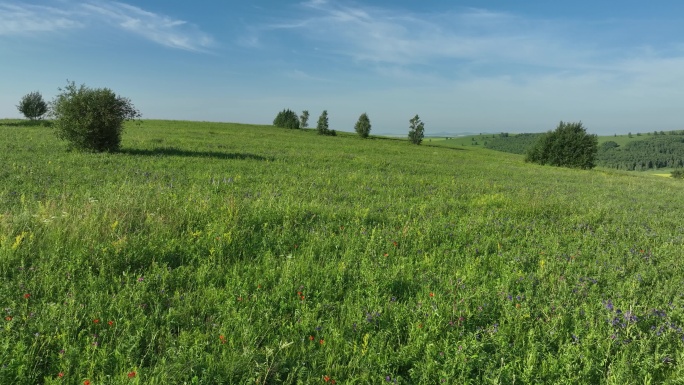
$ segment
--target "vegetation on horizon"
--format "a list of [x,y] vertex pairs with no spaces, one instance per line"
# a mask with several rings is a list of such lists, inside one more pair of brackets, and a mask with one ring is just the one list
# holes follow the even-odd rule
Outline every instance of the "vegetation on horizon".
[[17,106],[18,111],[24,115],[27,119],[32,120],[41,119],[48,111],[48,104],[44,100],[40,92],[36,91],[28,94],[22,97],[22,98]]
[[408,137],[410,142],[419,146],[423,140],[424,136],[424,123],[420,119],[417,114],[412,118],[410,119],[410,123]]
[[581,122],[565,122],[561,121],[555,130],[540,136],[537,140],[527,152],[525,160],[531,162],[543,165],[547,164],[555,166],[585,169],[590,169],[595,166],[596,156],[598,149],[598,141],[596,135],[588,134]]

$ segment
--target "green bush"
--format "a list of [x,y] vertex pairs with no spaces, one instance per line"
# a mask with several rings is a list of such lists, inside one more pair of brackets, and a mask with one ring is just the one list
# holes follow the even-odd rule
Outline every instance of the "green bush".
[[317,124],[317,130],[318,134],[323,135],[336,136],[336,131],[334,130],[330,130],[329,127],[329,123],[327,109],[326,111],[325,109],[319,117]]
[[300,129],[300,122],[299,118],[295,112],[289,109],[284,109],[283,111],[279,112],[272,124],[277,127],[292,129]]
[[410,130],[408,136],[411,143],[419,145],[421,144],[424,137],[424,123],[420,119],[418,115],[414,115],[416,116],[410,120]]
[[128,98],[118,96],[111,90],[107,88],[92,89],[82,85],[78,87],[71,81],[64,89],[59,89],[60,93],[53,99],[51,115],[54,119],[54,127],[59,138],[66,140],[75,148],[83,151],[108,152],[119,151],[124,121],[139,118],[141,115]]
[[565,123],[561,121],[556,129],[540,137],[534,145],[527,151],[526,161],[541,164],[574,168],[589,169],[594,168],[598,149],[598,143],[597,136],[587,133],[581,122],[575,123]]
[[355,125],[355,130],[359,136],[363,138],[367,138],[369,135],[371,128],[371,124],[368,115],[364,112],[359,118],[356,124]]
[[31,120],[39,119],[48,112],[48,105],[43,99],[42,95],[38,91],[32,92],[24,96],[17,107],[19,111],[27,118]]
[[300,116],[299,118],[300,120],[300,127],[303,128],[307,128],[308,126],[309,113],[308,110],[304,110]]
[[684,179],[684,169],[676,169],[671,172],[671,177],[677,179]]

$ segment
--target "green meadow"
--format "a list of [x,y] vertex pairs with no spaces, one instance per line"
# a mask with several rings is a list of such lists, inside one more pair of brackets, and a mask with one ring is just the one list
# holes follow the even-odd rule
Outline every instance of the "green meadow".
[[265,126],[200,122],[148,121],[127,124],[120,153],[95,154],[72,151],[47,127],[5,120],[0,128],[0,384],[537,384],[610,384],[681,383],[684,373],[684,224],[682,220],[683,182],[625,171],[563,169],[524,163],[523,157],[467,145],[447,147],[378,138],[360,139],[355,135],[319,136],[312,130],[288,130]]

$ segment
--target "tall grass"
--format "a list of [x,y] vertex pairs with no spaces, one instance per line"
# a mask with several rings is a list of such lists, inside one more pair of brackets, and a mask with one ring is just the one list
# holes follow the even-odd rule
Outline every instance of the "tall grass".
[[486,150],[410,146],[407,142],[346,136],[321,137],[310,131],[233,124],[147,121],[127,128],[120,154],[69,153],[46,127],[0,126],[0,288],[0,384],[144,384],[329,383],[347,384],[580,383],[676,383],[682,376],[684,336],[682,182],[614,172],[568,170],[524,164],[521,157]]

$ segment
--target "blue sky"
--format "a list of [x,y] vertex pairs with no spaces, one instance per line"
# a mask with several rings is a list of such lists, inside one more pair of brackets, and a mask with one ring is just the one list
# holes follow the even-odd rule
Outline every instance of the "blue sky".
[[269,124],[281,109],[310,110],[310,124],[314,126],[319,114],[327,108],[332,129],[350,131],[361,113],[367,112],[373,125],[372,133],[406,134],[410,117],[419,113],[428,134],[440,132],[539,132],[553,129],[559,121],[582,121],[591,133],[607,134],[684,128],[684,1],[622,1],[398,0],[390,1],[274,0],[216,1],[146,0],[123,2],[95,0],[0,0],[0,117],[20,117],[15,105],[24,94],[38,89],[49,101],[69,79],[93,87],[108,87],[133,101],[146,118],[215,121]]

